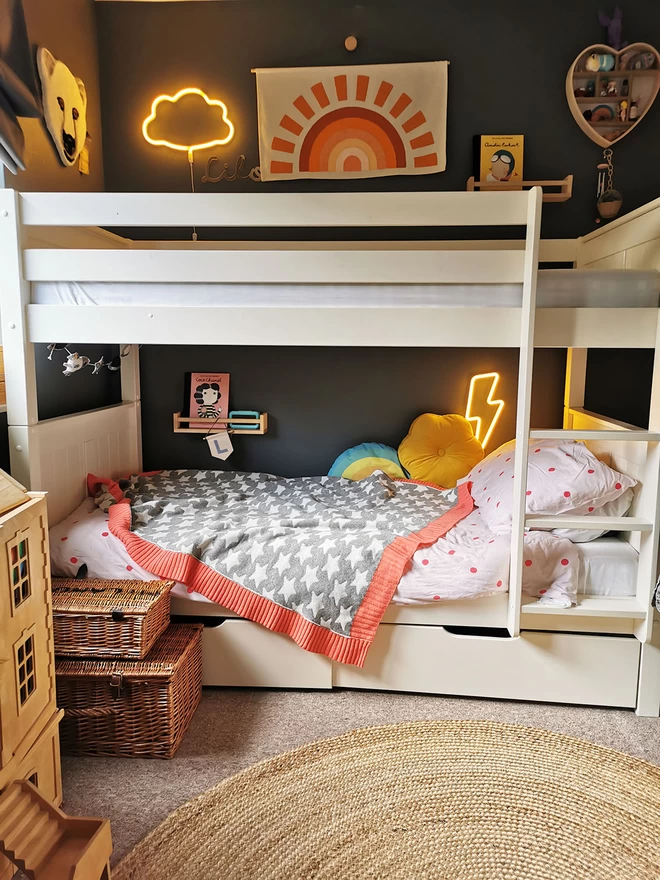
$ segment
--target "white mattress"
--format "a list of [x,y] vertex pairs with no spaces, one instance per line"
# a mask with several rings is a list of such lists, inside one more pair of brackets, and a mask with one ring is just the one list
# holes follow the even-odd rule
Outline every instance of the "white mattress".
[[[313,284],[181,284],[78,282],[34,282],[32,286],[31,303],[45,305],[109,306],[116,305],[157,306],[278,307],[430,307],[514,307],[520,305],[522,286],[518,284],[439,285]],[[656,308],[660,298],[660,272],[632,270],[595,271],[550,269],[540,271],[537,295],[538,307],[641,307]]]
[[629,597],[635,595],[638,560],[638,553],[631,544],[616,537],[604,537],[587,543],[574,544],[580,557],[580,575],[578,593],[597,596],[614,597]]
[[[635,596],[638,553],[629,543],[616,537],[603,537],[591,542],[575,544],[580,558],[580,575],[578,592],[582,595],[617,597]],[[172,596],[177,598],[172,612],[178,614],[204,613],[197,603],[217,605],[197,592],[189,593],[185,585],[177,584],[172,591]],[[227,616],[236,616],[231,612],[227,612]]]

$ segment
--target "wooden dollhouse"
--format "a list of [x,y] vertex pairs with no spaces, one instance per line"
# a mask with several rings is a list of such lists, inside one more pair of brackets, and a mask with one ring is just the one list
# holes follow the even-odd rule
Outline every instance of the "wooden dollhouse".
[[0,508],[20,503],[0,516],[0,717],[0,880],[10,880],[18,866],[33,880],[49,877],[53,880],[98,880],[109,875],[108,861],[111,849],[109,822],[101,820],[70,819],[57,809],[62,799],[59,735],[59,723],[63,714],[56,706],[56,697],[47,520],[45,493],[21,493],[12,481],[0,472]]

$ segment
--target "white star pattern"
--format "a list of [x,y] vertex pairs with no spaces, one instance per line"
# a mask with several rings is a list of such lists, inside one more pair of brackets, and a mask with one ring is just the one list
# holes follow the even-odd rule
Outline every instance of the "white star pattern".
[[313,568],[309,566],[306,569],[305,573],[301,580],[307,587],[309,591],[312,586],[318,584],[318,567]]
[[239,561],[243,551],[237,550],[232,550],[226,557],[223,562],[223,566],[226,571],[229,572],[239,564]]
[[339,606],[340,601],[347,596],[347,591],[346,589],[347,585],[347,581],[339,582],[341,581],[336,581],[333,589],[330,594],[332,597],[336,605]]
[[359,546],[355,546],[351,551],[348,556],[348,560],[351,566],[355,567],[359,564],[363,557],[363,553],[361,548]]
[[340,567],[339,560],[340,559],[339,555],[335,556],[328,555],[326,564],[324,569],[329,581],[333,576],[334,574],[338,573]]
[[352,614],[353,608],[347,608],[341,607],[339,613],[337,617],[337,624],[343,628],[341,629],[345,629],[350,625],[352,618]]
[[311,595],[310,603],[306,606],[308,610],[312,611],[313,617],[317,615],[319,610],[322,606],[324,601],[323,593],[318,593],[312,592]]
[[289,542],[289,538],[285,536],[279,536],[269,544],[273,551],[278,550],[287,546]]
[[259,557],[263,555],[265,544],[254,540],[248,554],[253,564]]
[[327,553],[331,549],[335,547],[336,543],[336,539],[328,538],[323,541],[324,542],[320,545],[320,549],[322,553]]
[[356,590],[361,593],[369,584],[371,579],[368,572],[356,572],[353,582]]
[[384,541],[374,538],[371,542],[366,549],[375,555],[381,553],[384,546]]
[[308,559],[312,558],[312,551],[311,547],[307,544],[302,544],[298,559],[301,565]]
[[268,578],[266,567],[257,564],[251,578],[258,588],[262,582]]
[[291,553],[287,554],[280,554],[277,562],[273,567],[278,573],[281,577],[286,570],[290,567],[289,561],[291,557]]
[[284,600],[287,601],[297,592],[297,587],[294,578],[288,578],[284,580],[282,586],[279,591],[279,594],[283,596]]

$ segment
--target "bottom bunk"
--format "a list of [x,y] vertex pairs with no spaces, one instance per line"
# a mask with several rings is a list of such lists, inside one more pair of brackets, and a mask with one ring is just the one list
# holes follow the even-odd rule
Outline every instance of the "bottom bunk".
[[[494,589],[491,595],[397,606],[384,604],[363,668],[349,666],[320,654],[301,650],[289,636],[267,630],[235,608],[233,612],[179,586],[172,595],[172,615],[203,620],[204,680],[205,685],[298,688],[350,687],[627,707],[636,707],[639,713],[657,716],[660,697],[660,633],[645,645],[641,630],[652,613],[639,588],[638,563],[639,534],[635,534],[635,501],[627,531],[624,510],[609,508],[616,534],[581,543],[543,533],[574,553],[580,573],[571,607],[552,606],[543,602],[542,582],[522,598],[520,638],[511,638],[507,631],[509,596],[504,587]],[[86,493],[85,476],[89,470],[115,476],[135,472],[133,448],[127,449],[124,439],[135,420],[135,408],[125,404],[117,408],[38,425],[37,432],[42,485],[49,490],[54,525],[50,536],[54,575],[77,574],[87,552],[102,559],[113,543],[127,553],[128,549],[113,533],[111,519]],[[634,482],[643,481],[647,443],[627,442],[604,435],[597,451],[598,459],[607,459],[617,471],[616,502]],[[129,556],[114,559],[109,570],[88,569],[90,577],[136,579],[140,563]],[[491,495],[476,484],[472,489],[477,510],[484,510]],[[96,537],[79,539],[68,527],[79,526],[87,519]],[[536,441],[530,454],[529,486],[543,456],[533,450],[542,448]],[[590,537],[599,535],[607,511],[601,511]],[[544,469],[549,478],[559,473],[555,463]],[[598,470],[590,465],[581,469],[591,478]],[[162,576],[162,572],[145,570],[145,577]],[[507,483],[500,464],[495,476]],[[569,491],[561,485],[560,500]],[[204,537],[195,553],[200,556]]]

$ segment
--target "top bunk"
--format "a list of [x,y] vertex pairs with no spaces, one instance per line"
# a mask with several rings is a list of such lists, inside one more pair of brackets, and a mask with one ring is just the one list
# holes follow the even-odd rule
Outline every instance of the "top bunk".
[[[660,274],[653,262],[635,266],[617,260],[613,246],[641,244],[648,226],[660,226],[660,200],[580,240],[540,241],[541,192],[537,189],[515,192],[256,194],[17,193],[0,190],[0,274],[3,313],[19,300],[25,312],[26,341],[42,343],[65,337],[90,342],[232,344],[516,347],[531,320],[534,345],[542,347],[655,347],[660,288]],[[135,228],[210,228],[215,240],[175,241],[133,241],[109,230]],[[519,238],[446,240],[454,228],[463,236],[467,226],[492,236],[492,227],[515,228]],[[285,239],[230,241],[237,229],[276,230]],[[377,241],[377,230],[385,226],[426,240]],[[575,267],[537,270],[540,263]],[[311,240],[292,240],[300,228]],[[624,230],[610,244],[616,223]],[[352,240],[330,241],[341,232]]]

